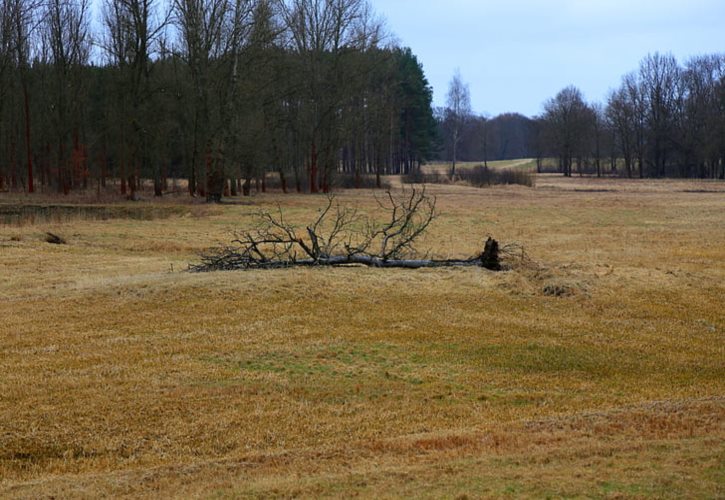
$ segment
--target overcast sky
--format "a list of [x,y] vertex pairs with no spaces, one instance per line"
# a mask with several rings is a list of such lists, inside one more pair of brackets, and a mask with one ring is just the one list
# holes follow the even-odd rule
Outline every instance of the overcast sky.
[[694,55],[725,51],[725,0],[371,0],[378,12],[386,19],[388,27],[404,46],[409,46],[418,57],[434,90],[435,105],[444,105],[448,84],[456,68],[460,69],[463,78],[470,86],[473,109],[478,113],[486,112],[493,115],[512,110],[530,116],[540,113],[543,102],[567,85],[576,84],[590,101],[604,100],[609,89],[618,86],[622,75],[637,68],[641,59],[651,52],[673,53],[681,62]]

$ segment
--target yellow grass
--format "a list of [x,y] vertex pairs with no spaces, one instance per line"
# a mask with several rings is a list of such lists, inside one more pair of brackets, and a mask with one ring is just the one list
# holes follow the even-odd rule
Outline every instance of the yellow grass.
[[[312,269],[194,275],[182,271],[200,249],[229,239],[229,231],[249,224],[256,209],[280,204],[295,221],[309,220],[323,201],[319,196],[255,196],[250,205],[193,208],[154,220],[79,220],[0,227],[0,497],[97,496],[170,497],[326,496],[407,497],[721,497],[725,480],[725,187],[724,183],[609,181],[543,176],[536,189],[504,187],[483,190],[458,186],[433,186],[441,212],[424,244],[443,256],[474,254],[489,233],[503,242],[521,242],[533,260],[501,274],[477,269],[422,270]],[[340,199],[373,214],[376,205],[370,192],[345,192]],[[70,244],[58,247],[43,242],[44,230],[63,235]],[[560,297],[545,294],[543,289],[566,290]]]
[[[532,159],[517,159],[513,160],[491,161],[487,162],[489,168],[496,169],[521,169],[534,171],[536,168],[536,160]],[[436,172],[441,175],[445,175],[449,173],[451,166],[451,162],[433,162],[423,166],[424,173],[432,173]],[[457,170],[467,170],[484,164],[483,160],[470,162],[457,162],[456,166]]]

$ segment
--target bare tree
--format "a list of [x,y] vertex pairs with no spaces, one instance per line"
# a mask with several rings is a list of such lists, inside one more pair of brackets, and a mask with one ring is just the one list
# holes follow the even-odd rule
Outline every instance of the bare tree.
[[460,74],[460,70],[456,70],[449,86],[447,97],[447,103],[446,114],[451,128],[452,158],[451,178],[455,176],[458,147],[461,140],[464,126],[471,114],[471,109],[470,92],[468,84],[464,83]]
[[604,108],[600,103],[595,103],[589,106],[592,137],[592,145],[591,149],[595,164],[597,177],[602,177],[602,167],[601,162],[603,155],[603,150],[607,125],[607,121]]
[[[207,164],[211,159],[210,130],[210,105],[211,67],[215,60],[224,52],[224,19],[231,6],[229,0],[174,0],[175,21],[179,30],[182,46],[181,53],[187,65],[193,84],[193,140],[190,163],[189,190],[192,195],[196,195],[198,179],[197,171],[201,170],[204,179],[202,191],[206,193]],[[201,162],[203,158],[207,159],[203,167]]]
[[680,69],[674,56],[656,53],[647,57],[641,62],[639,75],[641,88],[641,95],[646,115],[648,135],[648,157],[652,172],[655,176],[664,177],[667,173],[668,157],[672,149],[673,135],[673,126],[680,76]]
[[204,253],[201,264],[189,267],[193,271],[206,271],[248,269],[275,269],[292,267],[362,265],[371,267],[416,269],[427,267],[476,266],[500,270],[498,242],[489,238],[482,253],[469,259],[451,259],[441,260],[420,258],[415,245],[436,217],[436,199],[426,194],[425,190],[412,189],[409,194],[397,197],[388,192],[385,198],[378,199],[379,206],[389,215],[386,222],[378,222],[361,216],[357,210],[343,207],[331,195],[315,221],[303,228],[299,228],[287,221],[281,208],[276,214],[261,212],[257,229],[238,234],[232,245]]
[[637,160],[638,173],[640,178],[644,177],[644,169],[646,141],[646,108],[643,89],[636,73],[626,74],[623,80],[623,88],[629,104],[628,106],[629,110],[632,114],[632,121],[634,124],[634,149]]
[[480,116],[481,128],[481,139],[484,167],[488,167],[489,150],[490,140],[490,116],[484,113]]
[[[553,149],[559,158],[562,172],[566,176],[572,176],[572,165],[575,158],[581,158],[585,151],[590,129],[590,110],[585,102],[579,89],[573,86],[569,86],[559,92],[556,96],[545,103],[544,119],[547,125]],[[581,174],[581,164],[579,170]]]
[[[49,51],[55,86],[53,93],[53,106],[54,110],[53,125],[56,134],[57,148],[58,190],[67,194],[71,188],[82,176],[85,181],[83,157],[79,140],[80,129],[82,125],[81,109],[83,104],[82,93],[86,83],[83,77],[83,71],[87,66],[89,60],[92,41],[90,31],[90,0],[48,0],[44,5],[43,17],[44,25],[44,39]],[[72,150],[69,156],[67,150]]]
[[0,92],[6,91],[6,83],[4,79],[10,67],[12,50],[12,0],[0,0],[0,88]]
[[693,57],[686,65],[682,73],[682,82],[684,97],[681,101],[676,120],[679,131],[680,148],[684,156],[682,160],[682,176],[691,175],[715,178],[722,175],[725,171],[718,168],[721,160],[725,161],[721,152],[725,149],[725,114],[718,93],[723,91],[722,84],[725,74],[725,54]]
[[189,161],[191,168],[189,190],[193,195],[197,189],[197,172],[201,170],[203,179],[202,190],[210,201],[218,201],[221,197],[225,180],[224,167],[224,140],[227,136],[224,132],[234,102],[233,91],[239,72],[239,53],[244,36],[249,27],[248,20],[254,10],[252,0],[174,0],[174,18],[180,34],[181,54],[188,68],[192,84],[193,124],[192,149]]
[[277,0],[277,5],[283,22],[287,28],[285,46],[297,56],[299,64],[298,85],[301,102],[297,132],[300,136],[300,141],[308,145],[306,153],[307,174],[310,193],[321,189],[326,192],[330,189],[329,177],[338,166],[338,150],[341,143],[338,111],[346,97],[348,85],[354,83],[356,78],[346,73],[349,68],[343,64],[343,57],[351,49],[360,51],[376,43],[381,37],[382,30],[377,19],[373,17],[367,0]]
[[9,33],[5,34],[8,38],[11,59],[13,63],[11,67],[19,81],[22,94],[22,104],[23,108],[25,149],[27,172],[27,189],[30,194],[35,191],[34,182],[33,159],[31,133],[30,94],[29,83],[30,62],[33,56],[32,52],[35,45],[33,38],[38,25],[40,0],[6,0],[4,9],[9,17],[8,22]]
[[608,100],[606,111],[607,118],[613,128],[616,132],[616,144],[625,164],[625,168],[628,177],[632,178],[635,143],[635,133],[637,125],[635,121],[635,112],[634,107],[628,96],[627,90],[623,87],[618,90],[610,93]]
[[[152,157],[151,148],[153,123],[156,117],[152,108],[151,63],[153,55],[159,50],[163,33],[168,21],[169,13],[162,13],[159,0],[105,0],[104,5],[105,42],[104,47],[107,54],[119,73],[119,85],[117,94],[120,101],[121,126],[120,140],[121,156],[124,170],[127,164],[133,165],[138,172],[130,182],[132,193],[138,186],[139,171],[154,170],[154,195],[161,196],[160,169],[156,161],[151,169]],[[122,191],[124,191],[126,179],[122,174]]]
[[[12,68],[13,54],[13,50],[12,35],[13,31],[12,0],[0,0],[0,144],[2,144],[5,132],[6,122],[4,114],[6,107],[7,97],[10,92],[10,76]],[[4,168],[5,158],[0,159],[0,192],[5,188],[5,173]]]

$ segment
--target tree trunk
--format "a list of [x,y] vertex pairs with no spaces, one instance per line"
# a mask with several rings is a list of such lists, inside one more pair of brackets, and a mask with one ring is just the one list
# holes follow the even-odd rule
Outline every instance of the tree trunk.
[[457,145],[457,133],[455,133],[454,136],[452,152],[452,159],[451,178],[452,180],[455,176],[456,167]]
[[318,192],[317,180],[318,170],[318,158],[316,145],[313,141],[311,148],[311,151],[309,169],[309,185],[310,193],[314,194]]
[[281,168],[279,171],[281,186],[282,190],[284,194],[287,194],[288,190],[287,189],[287,181],[283,170]]
[[499,245],[497,241],[489,237],[485,245],[484,251],[479,256],[468,259],[447,259],[443,260],[429,259],[386,259],[376,256],[359,254],[355,255],[323,256],[317,259],[283,260],[251,261],[239,259],[237,255],[224,253],[220,255],[203,255],[204,262],[200,265],[190,266],[190,272],[203,272],[223,270],[262,269],[283,269],[295,267],[328,267],[358,265],[377,268],[396,268],[411,269],[453,267],[480,267],[494,271],[500,271],[502,267],[499,256]]
[[30,118],[29,95],[27,86],[27,82],[23,81],[25,123],[25,135],[27,159],[28,179],[28,193],[34,193],[33,165],[32,156],[31,129]]
[[163,184],[159,175],[154,176],[154,196],[157,197],[162,197],[163,195]]

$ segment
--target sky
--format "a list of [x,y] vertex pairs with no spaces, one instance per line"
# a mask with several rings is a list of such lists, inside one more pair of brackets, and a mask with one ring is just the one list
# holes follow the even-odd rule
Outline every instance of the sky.
[[473,111],[493,116],[505,112],[518,112],[528,116],[539,114],[545,101],[568,85],[576,85],[590,102],[605,101],[608,91],[619,86],[622,76],[637,69],[641,60],[650,52],[671,53],[682,63],[694,55],[725,52],[725,0],[370,0],[401,45],[410,47],[421,63],[434,90],[434,106],[444,106],[448,85],[456,69],[460,70],[463,81],[469,84]]

